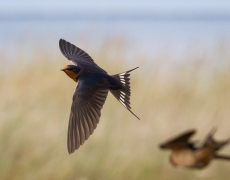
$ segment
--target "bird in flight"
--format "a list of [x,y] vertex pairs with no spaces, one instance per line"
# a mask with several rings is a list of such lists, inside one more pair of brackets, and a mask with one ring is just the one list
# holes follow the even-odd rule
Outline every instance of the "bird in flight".
[[161,144],[160,147],[162,149],[167,149],[171,150],[170,161],[173,166],[177,167],[181,167],[197,169],[201,169],[209,165],[211,161],[215,159],[224,160],[230,160],[230,156],[219,154],[218,151],[220,150],[228,144],[230,143],[230,138],[225,140],[219,141],[215,140],[213,136],[216,131],[216,129],[212,129],[211,131],[206,137],[201,145],[199,147],[198,144],[194,142],[196,141],[191,141],[191,137],[196,133],[196,130],[189,130],[170,140],[165,143]]
[[63,55],[69,60],[73,62],[73,65],[68,65],[62,69],[68,76],[76,82],[78,82],[75,92],[73,96],[68,129],[67,142],[68,152],[72,153],[80,147],[89,137],[92,134],[98,123],[101,115],[101,110],[104,104],[107,97],[109,90],[117,100],[129,111],[138,119],[140,118],[131,111],[130,100],[131,91],[130,86],[130,72],[138,68],[138,67],[122,73],[113,75],[109,75],[107,72],[97,65],[91,57],[85,52],[79,48],[72,44],[60,38],[59,45],[60,49]]

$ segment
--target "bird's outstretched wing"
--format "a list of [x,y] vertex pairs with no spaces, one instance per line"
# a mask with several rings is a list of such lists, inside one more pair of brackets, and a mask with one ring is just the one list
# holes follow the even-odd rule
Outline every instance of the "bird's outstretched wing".
[[80,81],[76,89],[73,99],[70,116],[69,120],[68,135],[67,141],[68,151],[70,153],[74,152],[77,149],[84,143],[93,132],[97,125],[99,121],[99,119],[101,115],[101,110],[105,102],[108,93],[108,89],[100,89],[93,87],[89,87],[89,85],[86,85]]
[[69,60],[76,64],[80,67],[86,68],[90,68],[90,70],[91,72],[99,70],[99,71],[104,72],[106,72],[101,68],[100,68],[88,54],[84,51],[78,47],[74,45],[69,42],[65,41],[64,39],[60,39],[59,42],[59,47],[63,55]]
[[82,62],[86,61],[90,63],[94,63],[93,59],[89,56],[86,52],[79,48],[69,42],[65,41],[64,39],[60,39],[59,42],[59,46],[61,51],[66,58],[76,63]]
[[162,148],[166,148],[168,149],[173,148],[177,146],[186,146],[190,145],[189,146],[193,144],[190,142],[189,141],[192,136],[196,133],[196,130],[192,129],[194,130],[189,130],[183,133],[176,137],[171,139],[164,143],[159,146]]

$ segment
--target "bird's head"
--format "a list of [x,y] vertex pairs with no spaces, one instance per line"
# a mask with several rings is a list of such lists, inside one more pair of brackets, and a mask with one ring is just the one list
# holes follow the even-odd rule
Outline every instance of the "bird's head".
[[63,71],[72,79],[76,82],[77,82],[79,76],[80,68],[78,66],[74,65],[67,65],[62,69],[61,70]]

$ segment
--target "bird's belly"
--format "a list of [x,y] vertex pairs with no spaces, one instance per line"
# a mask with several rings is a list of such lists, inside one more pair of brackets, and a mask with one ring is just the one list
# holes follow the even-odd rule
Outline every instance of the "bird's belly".
[[196,163],[194,154],[191,151],[187,150],[179,150],[181,151],[174,152],[172,153],[170,158],[171,162],[174,166],[187,167],[191,167]]
[[172,153],[170,158],[171,162],[173,165],[181,167],[194,168],[200,169],[203,168],[209,164],[212,158],[212,156],[210,153],[203,150],[192,151],[190,150],[179,150],[181,151],[174,152]]

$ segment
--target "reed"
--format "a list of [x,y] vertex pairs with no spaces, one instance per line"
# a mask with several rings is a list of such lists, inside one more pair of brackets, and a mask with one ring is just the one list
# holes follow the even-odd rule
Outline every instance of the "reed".
[[[132,61],[126,61],[121,57],[115,61],[103,54],[96,54],[97,63],[113,74],[141,65],[140,69],[132,73],[132,103],[134,112],[140,115],[141,121],[137,120],[110,95],[103,108],[100,122],[94,133],[78,151],[71,155],[67,154],[66,139],[68,119],[73,93],[76,85],[59,70],[65,63],[65,59],[61,54],[57,55],[46,53],[35,54],[36,60],[27,63],[21,68],[20,59],[11,66],[7,66],[8,70],[2,71],[0,75],[0,107],[1,111],[0,118],[0,152],[1,156],[0,167],[0,179],[18,179],[72,179],[83,180],[92,179],[96,180],[107,179],[113,180],[122,179],[160,179],[165,180],[172,179],[228,179],[230,164],[225,162],[214,162],[206,169],[202,171],[191,171],[173,168],[168,162],[167,153],[159,150],[158,145],[170,136],[191,128],[196,128],[200,131],[197,137],[202,137],[214,126],[218,126],[217,138],[229,137],[230,115],[230,67],[228,63],[223,66],[214,66],[209,68],[209,56],[199,57],[190,53],[186,58],[195,60],[173,66],[169,71],[167,66],[160,63],[168,59],[158,59],[157,63],[152,62],[150,58],[140,56]],[[225,152],[230,154],[230,148],[226,148]],[[119,65],[125,61],[124,65]]]

